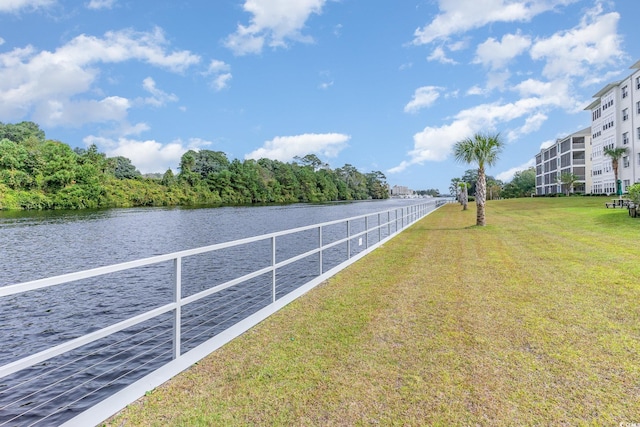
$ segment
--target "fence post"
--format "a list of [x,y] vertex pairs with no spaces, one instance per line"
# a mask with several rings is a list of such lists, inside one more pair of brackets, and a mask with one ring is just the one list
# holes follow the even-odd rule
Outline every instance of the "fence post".
[[369,224],[368,226],[369,220],[368,222],[369,217],[367,216],[365,216],[365,249],[368,249],[369,245],[369,232],[368,234],[369,228]]
[[323,273],[323,242],[322,227],[320,224],[319,229],[319,272],[321,276]]
[[272,302],[276,302],[276,238],[274,235],[271,239],[272,253]]
[[174,300],[176,307],[174,311],[173,328],[173,359],[177,359],[181,354],[181,257],[176,257],[174,260]]
[[350,222],[351,221],[347,220],[347,249],[348,253],[347,255],[347,259],[350,259],[351,251],[351,241],[350,226]]

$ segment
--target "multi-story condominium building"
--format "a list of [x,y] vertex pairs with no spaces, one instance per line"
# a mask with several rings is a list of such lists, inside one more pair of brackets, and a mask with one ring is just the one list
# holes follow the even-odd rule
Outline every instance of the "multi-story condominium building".
[[409,187],[403,186],[394,185],[390,190],[391,196],[396,196],[400,197],[403,196],[407,196],[413,194],[413,191],[408,188]]
[[592,154],[592,192],[612,194],[617,191],[614,173],[612,165],[612,159],[604,154],[604,148],[622,147],[627,148],[627,153],[618,161],[618,178],[621,182],[622,191],[626,192],[627,187],[640,181],[640,60],[630,67],[633,71],[631,75],[619,81],[607,85],[594,95],[595,100],[584,109],[591,112]]
[[587,128],[563,138],[557,139],[553,145],[540,151],[536,156],[536,195],[544,195],[557,194],[567,190],[562,185],[561,178],[563,174],[573,174],[578,178],[573,184],[573,193],[590,193],[592,185],[590,173],[591,167],[591,129]]

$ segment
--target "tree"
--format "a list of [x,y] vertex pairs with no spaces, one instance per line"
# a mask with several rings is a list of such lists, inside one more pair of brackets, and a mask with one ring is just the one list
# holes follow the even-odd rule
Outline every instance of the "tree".
[[627,189],[630,198],[636,206],[636,209],[640,204],[640,183],[636,183],[628,187]]
[[45,134],[36,123],[24,121],[16,124],[4,124],[0,121],[0,140],[7,139],[14,142],[19,143],[25,140],[29,137],[35,137],[38,141],[43,143],[45,140]]
[[165,186],[169,187],[175,184],[175,177],[173,171],[169,168],[163,175],[162,177],[161,184]]
[[603,152],[607,156],[611,158],[612,165],[614,173],[616,187],[618,196],[621,196],[622,192],[621,186],[619,185],[618,181],[619,159],[628,152],[626,147],[614,147],[612,148],[604,148]]
[[558,182],[566,189],[565,193],[568,197],[570,193],[573,193],[574,184],[579,180],[578,176],[572,173],[562,173],[558,179]]
[[478,167],[478,179],[476,187],[476,202],[477,212],[476,225],[481,226],[486,226],[485,210],[486,190],[486,177],[485,168],[495,164],[503,147],[503,143],[498,133],[494,135],[477,133],[472,138],[468,138],[457,142],[454,146],[454,156],[456,160],[470,164],[475,163]]
[[452,178],[450,183],[449,190],[451,196],[456,196],[456,198],[459,194],[459,184],[462,180],[459,178]]
[[459,187],[459,193],[458,197],[459,203],[463,206],[463,210],[467,210],[468,208],[468,192],[469,184],[465,182],[461,181],[460,181],[458,185]]
[[141,177],[141,174],[131,162],[131,160],[125,157],[121,156],[116,157],[112,158],[115,165],[114,170],[114,176],[118,179],[133,179]]
[[503,185],[501,181],[493,179],[491,180],[487,179],[487,200],[493,200],[500,199],[502,196]]
[[424,190],[416,190],[415,192],[417,195],[424,196],[440,197],[440,193],[439,189],[428,189]]
[[308,154],[303,157],[296,156],[293,158],[304,166],[311,166],[315,172],[322,168],[327,168],[329,165],[323,162],[314,154]]
[[386,176],[380,171],[375,171],[365,174],[367,188],[369,195],[372,199],[384,199],[388,197],[389,191],[389,187],[386,181]]
[[191,151],[194,161],[192,168],[193,172],[199,173],[204,180],[210,173],[217,173],[229,168],[230,164],[229,160],[224,152],[208,150],[200,150],[196,152]]
[[507,198],[512,198],[527,197],[531,195],[531,193],[535,191],[535,186],[536,174],[535,169],[532,167],[525,170],[516,172],[510,182],[505,185],[502,191],[502,197]]
[[468,183],[470,185],[466,188],[468,189],[468,194],[475,195],[476,191],[476,187],[478,179],[478,173],[477,169],[467,169],[461,179],[464,182]]

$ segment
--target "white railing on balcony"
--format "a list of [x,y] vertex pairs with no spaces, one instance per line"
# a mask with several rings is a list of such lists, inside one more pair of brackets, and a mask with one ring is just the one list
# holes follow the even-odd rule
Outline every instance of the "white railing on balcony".
[[[58,291],[68,300],[69,316],[73,316],[73,300],[83,292],[105,291],[101,299],[114,298],[119,305],[143,305],[139,311],[86,333],[64,331],[54,345],[43,338],[43,343],[33,343],[27,348],[11,349],[9,353],[18,355],[6,362],[6,353],[0,368],[0,426],[35,425],[95,425],[247,330],[295,299],[393,237],[449,200],[432,199],[425,203],[208,246],[8,286],[0,287],[0,302],[7,304],[19,297],[26,298],[35,293],[42,304],[42,292],[47,292],[44,302]],[[118,297],[127,289],[137,286],[141,276],[150,276],[159,288],[144,291],[139,295],[149,295],[153,302],[144,304],[140,297]],[[16,330],[3,337],[5,352],[12,336],[18,337],[20,331]],[[110,282],[116,282],[122,291],[107,291]],[[160,289],[160,282],[171,283],[166,292]],[[90,325],[92,316],[88,315],[84,322]],[[155,295],[167,294],[165,301]]]

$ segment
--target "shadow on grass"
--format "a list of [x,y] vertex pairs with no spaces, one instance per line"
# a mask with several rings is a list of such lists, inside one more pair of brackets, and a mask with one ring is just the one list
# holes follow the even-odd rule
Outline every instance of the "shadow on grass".
[[637,230],[640,225],[640,218],[636,218],[630,217],[627,210],[619,210],[615,212],[610,212],[601,214],[594,217],[594,222],[598,225],[613,228],[632,228]]
[[419,232],[428,231],[461,231],[486,228],[486,225],[485,227],[481,227],[477,226],[475,224],[473,225],[461,227],[431,227],[427,226],[418,228],[416,228],[416,231],[421,231]]

